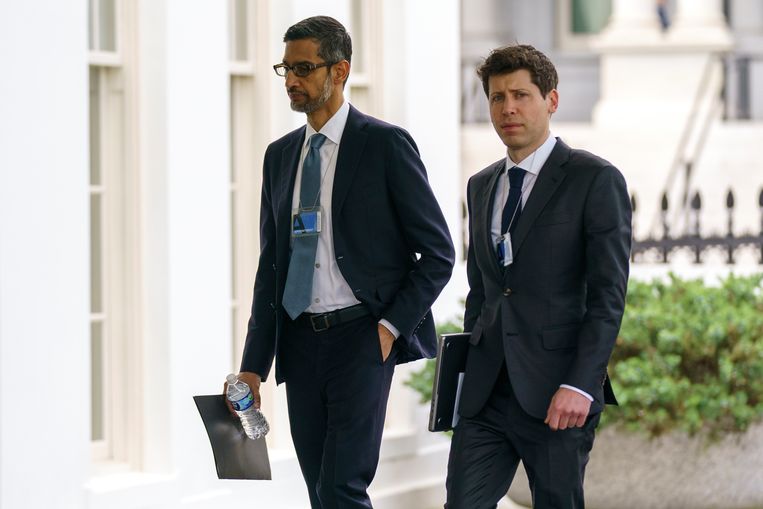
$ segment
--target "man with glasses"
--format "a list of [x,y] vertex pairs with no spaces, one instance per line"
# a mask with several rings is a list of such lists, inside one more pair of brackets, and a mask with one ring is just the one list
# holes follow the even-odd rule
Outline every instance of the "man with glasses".
[[259,407],[259,385],[267,378],[275,357],[277,383],[285,382],[292,437],[313,509],[372,508],[366,489],[374,477],[378,461],[388,395],[395,364],[433,356],[437,348],[431,306],[451,275],[455,255],[447,225],[430,187],[415,143],[406,131],[361,113],[344,100],[343,90],[350,71],[351,39],[343,26],[332,18],[320,16],[305,19],[286,30],[283,62],[274,66],[276,74],[283,77],[292,109],[307,114],[307,124],[272,143],[265,153],[260,218],[260,255],[251,314],[239,378],[249,384]]

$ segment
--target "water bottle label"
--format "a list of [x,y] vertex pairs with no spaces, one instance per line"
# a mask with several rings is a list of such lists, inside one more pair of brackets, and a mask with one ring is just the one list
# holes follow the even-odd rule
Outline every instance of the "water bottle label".
[[231,402],[233,407],[237,411],[244,411],[253,405],[254,399],[253,401],[253,396],[250,391],[246,396],[239,400]]

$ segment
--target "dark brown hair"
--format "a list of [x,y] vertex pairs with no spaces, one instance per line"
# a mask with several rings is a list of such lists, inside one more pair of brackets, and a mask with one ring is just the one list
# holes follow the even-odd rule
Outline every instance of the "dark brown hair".
[[530,73],[532,83],[540,89],[541,94],[545,98],[550,91],[557,88],[558,82],[557,72],[553,64],[546,55],[530,45],[511,45],[494,49],[477,69],[477,75],[481,78],[486,97],[489,89],[488,83],[491,76],[505,74],[524,69]]

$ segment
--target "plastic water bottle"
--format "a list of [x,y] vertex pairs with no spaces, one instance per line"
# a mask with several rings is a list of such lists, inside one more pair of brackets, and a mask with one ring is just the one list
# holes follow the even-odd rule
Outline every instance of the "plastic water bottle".
[[227,399],[229,400],[236,411],[241,421],[244,431],[249,438],[255,440],[265,436],[269,431],[269,425],[261,411],[254,406],[254,399],[249,385],[239,380],[235,374],[230,374],[225,378],[228,384],[226,394]]

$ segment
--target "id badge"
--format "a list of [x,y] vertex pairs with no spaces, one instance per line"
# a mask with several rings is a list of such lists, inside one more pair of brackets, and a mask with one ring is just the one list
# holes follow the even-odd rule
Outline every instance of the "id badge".
[[301,208],[294,212],[292,216],[292,237],[300,237],[318,235],[321,231],[321,207],[315,207],[313,208]]
[[497,246],[497,251],[499,260],[503,267],[510,266],[513,262],[513,253],[510,234],[500,237]]

